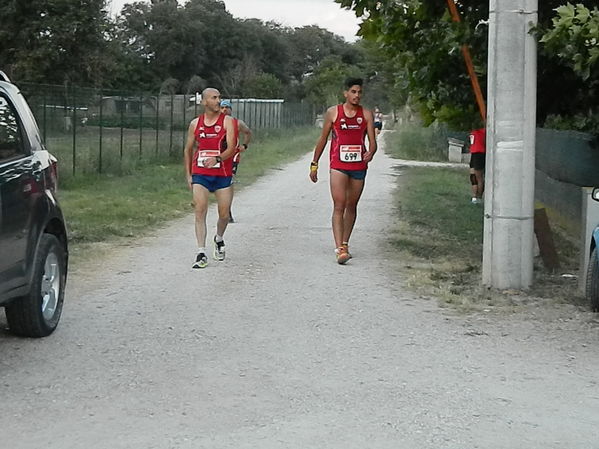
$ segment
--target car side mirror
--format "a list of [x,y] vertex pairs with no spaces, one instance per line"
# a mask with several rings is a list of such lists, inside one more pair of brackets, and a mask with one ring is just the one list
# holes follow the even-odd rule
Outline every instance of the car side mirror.
[[591,194],[591,198],[596,201],[599,201],[599,187],[594,187]]

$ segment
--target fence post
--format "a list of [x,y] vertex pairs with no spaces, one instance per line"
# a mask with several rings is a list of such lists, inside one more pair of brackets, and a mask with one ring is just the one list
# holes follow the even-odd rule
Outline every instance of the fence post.
[[171,94],[171,98],[170,121],[170,128],[169,149],[169,156],[172,155],[173,149],[173,134],[174,114],[174,94]]
[[[187,98],[186,94],[183,94],[183,129],[185,129],[186,117],[186,106]],[[183,146],[185,146],[186,136],[185,132],[184,134],[183,132]]]
[[46,142],[47,132],[47,111],[46,113],[47,107],[47,101],[46,92],[44,89],[43,100],[43,136],[44,142]]
[[159,93],[156,97],[156,110],[155,131],[155,155],[158,156],[159,140],[159,107],[160,95]]
[[103,100],[102,102],[103,94],[101,89],[100,91],[100,97],[99,118],[100,122],[99,133],[99,144],[98,167],[98,173],[101,174],[102,172],[102,163],[103,165],[102,154],[103,120]]
[[[76,119],[76,109],[73,105],[72,122],[73,120],[72,129],[72,146],[73,144],[72,153],[73,151],[72,158],[72,166],[73,164],[72,171],[74,176],[76,173],[76,125],[75,127]],[[67,102],[68,104],[68,100],[67,98]],[[67,105],[67,109],[68,111],[68,107]]]
[[142,157],[142,147],[143,125],[143,94],[140,95],[139,110],[140,108],[139,117],[139,128],[140,132],[139,139],[139,159],[143,158]]
[[122,94],[121,93],[120,100],[120,150],[119,148],[120,162],[122,163],[123,156],[124,140],[124,118],[125,100]]

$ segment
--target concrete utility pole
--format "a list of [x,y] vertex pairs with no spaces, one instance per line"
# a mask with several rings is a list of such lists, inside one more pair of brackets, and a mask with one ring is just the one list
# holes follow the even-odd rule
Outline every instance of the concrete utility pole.
[[538,16],[538,0],[490,0],[488,80],[487,149],[483,267],[483,284],[500,289],[526,289],[532,285],[533,272],[535,141],[536,119],[536,80],[537,70],[536,39],[529,34],[531,27],[536,25]]

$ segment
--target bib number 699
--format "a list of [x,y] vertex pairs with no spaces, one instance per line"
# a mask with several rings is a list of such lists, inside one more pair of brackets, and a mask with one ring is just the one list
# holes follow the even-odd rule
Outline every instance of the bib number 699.
[[340,151],[339,155],[342,162],[362,162],[362,145],[340,145]]

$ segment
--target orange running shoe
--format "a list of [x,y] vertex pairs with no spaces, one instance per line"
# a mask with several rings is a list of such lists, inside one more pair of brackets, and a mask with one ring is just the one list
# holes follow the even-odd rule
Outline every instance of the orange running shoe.
[[347,251],[346,247],[341,246],[335,250],[336,255],[337,263],[343,265],[348,262],[351,257]]
[[349,251],[349,246],[347,242],[343,242],[345,243],[342,243],[342,247],[344,247],[349,256],[349,259],[352,259],[353,257],[351,253]]

